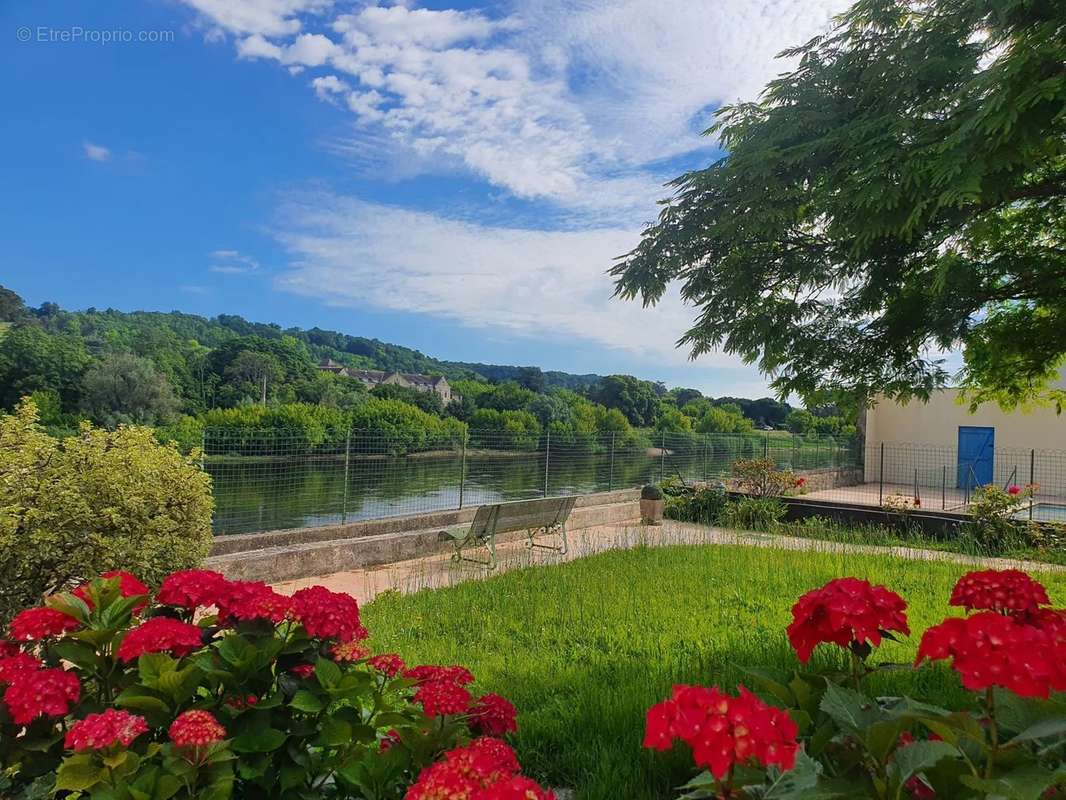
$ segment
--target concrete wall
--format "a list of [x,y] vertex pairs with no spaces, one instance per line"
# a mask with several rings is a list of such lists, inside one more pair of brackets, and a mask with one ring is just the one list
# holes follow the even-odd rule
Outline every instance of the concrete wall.
[[883,400],[867,412],[865,444],[866,482],[879,480],[881,444],[885,445],[884,481],[912,485],[917,474],[919,486],[940,486],[945,477],[949,488],[955,485],[958,431],[959,426],[993,427],[995,431],[994,481],[1002,486],[1015,472],[1019,483],[1029,481],[1031,451],[1035,450],[1034,478],[1042,487],[1042,494],[1066,494],[1066,415],[1057,415],[1051,407],[1007,413],[994,404],[984,404],[971,414],[966,404],[957,403],[958,390],[944,390],[934,394],[926,404],[916,400],[905,405]]
[[[476,506],[465,509],[343,525],[246,535],[217,536],[206,566],[234,579],[273,582],[318,576],[427,556],[452,550],[450,539],[440,536],[443,529],[470,523],[476,511]],[[625,490],[579,496],[567,526],[572,531],[602,525],[639,524],[639,490]],[[520,533],[497,538],[501,541],[525,537]]]

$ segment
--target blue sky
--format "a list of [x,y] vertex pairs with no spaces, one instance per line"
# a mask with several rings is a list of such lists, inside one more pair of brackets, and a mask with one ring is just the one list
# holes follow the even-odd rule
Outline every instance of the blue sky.
[[504,3],[372,3],[329,0],[154,0],[100,3],[42,0],[0,7],[0,59],[9,116],[0,133],[5,258],[0,280],[35,305],[50,299],[67,308],[175,309],[208,315],[234,312],[258,321],[329,328],[407,345],[441,358],[539,366],[576,372],[624,372],[722,394],[763,395],[766,381],[754,370],[721,353],[690,362],[673,344],[694,315],[674,296],[653,310],[612,299],[607,267],[637,241],[642,224],[654,217],[664,180],[715,157],[715,143],[698,135],[721,103],[754,97],[766,80],[786,67],[774,54],[823,30],[843,0],[516,0]]

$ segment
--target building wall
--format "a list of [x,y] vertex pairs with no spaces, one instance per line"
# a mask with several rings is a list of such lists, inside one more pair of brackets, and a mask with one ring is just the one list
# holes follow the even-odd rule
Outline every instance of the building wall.
[[1058,416],[1053,408],[1037,408],[1030,411],[1005,412],[994,404],[984,404],[971,414],[966,404],[957,403],[958,390],[944,390],[933,395],[926,404],[916,400],[906,405],[882,401],[866,412],[865,471],[867,482],[878,482],[881,469],[881,443],[885,445],[884,482],[911,485],[916,479],[920,486],[940,486],[945,480],[950,488],[956,482],[958,427],[963,426],[993,427],[995,431],[994,481],[1001,486],[1014,476],[1018,483],[1029,482],[1031,468],[1034,480],[1046,491],[1066,496],[1066,414]]

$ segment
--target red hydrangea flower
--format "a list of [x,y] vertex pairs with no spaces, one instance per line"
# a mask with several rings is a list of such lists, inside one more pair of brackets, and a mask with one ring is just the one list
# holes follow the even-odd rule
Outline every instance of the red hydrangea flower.
[[396,745],[402,742],[399,732],[395,729],[391,729],[379,742],[379,752],[386,752]]
[[824,642],[846,647],[868,643],[873,646],[878,646],[886,632],[910,633],[905,612],[907,604],[900,596],[883,586],[874,586],[867,581],[850,577],[832,580],[822,587],[804,594],[792,608],[793,621],[787,628],[788,637],[800,660],[807,664],[815,647]]
[[438,762],[424,769],[416,781],[408,790],[404,796],[404,800],[469,800],[482,785],[475,779],[468,776],[456,765],[445,762]]
[[487,693],[474,701],[469,712],[471,726],[480,733],[490,736],[498,737],[517,730],[516,709],[510,701],[495,693]]
[[314,586],[295,592],[292,596],[292,614],[301,624],[311,637],[334,639],[344,642],[366,639],[368,634],[361,624],[359,610],[357,601],[348,594],[333,592],[322,586]]
[[78,628],[80,624],[77,619],[52,608],[42,607],[37,607],[24,610],[15,616],[12,620],[9,627],[11,637],[18,641],[35,641],[50,637],[59,635]]
[[1007,489],[1008,494],[1013,495],[1011,496],[1020,494],[1022,490],[1019,486],[1012,484]]
[[226,584],[216,599],[219,621],[224,623],[264,619],[277,623],[284,619],[290,610],[291,602],[289,598],[276,592],[265,583],[249,581],[231,581]]
[[1045,587],[1020,570],[998,570],[973,571],[966,574],[956,583],[951,595],[950,604],[963,607],[968,610],[989,610],[1005,613],[1020,613],[1036,611],[1040,606],[1048,604],[1049,600]]
[[365,647],[352,640],[353,641],[340,642],[329,649],[334,660],[338,662],[352,662],[367,659],[371,652]]
[[493,784],[474,793],[471,800],[556,800],[553,792],[546,790],[533,780],[523,776],[515,776]]
[[422,665],[407,669],[403,673],[404,677],[414,680],[419,684],[429,681],[447,681],[461,685],[465,685],[474,682],[474,675],[467,668],[457,665],[447,666]]
[[[114,570],[103,573],[100,577],[104,579],[118,578],[120,595],[124,598],[145,595],[144,600],[135,606],[133,610],[138,611],[147,605],[150,592],[149,588],[129,572],[121,570]],[[88,592],[90,583],[86,583],[74,589],[72,593],[86,603],[92,609],[93,605]]]
[[225,590],[228,584],[224,576],[215,571],[191,569],[174,572],[165,578],[156,596],[159,603],[183,608],[189,610],[216,605],[219,598]]
[[300,663],[289,668],[289,672],[303,679],[306,679],[315,673],[315,665],[308,663]]
[[470,693],[461,685],[448,680],[431,680],[420,685],[414,695],[414,700],[421,704],[426,714],[431,717],[453,714],[461,714],[467,711],[470,705],[471,697]]
[[127,662],[135,660],[142,654],[166,652],[176,657],[183,657],[202,646],[202,629],[197,626],[167,617],[153,617],[127,632],[117,651],[117,656],[120,661]]
[[793,768],[798,750],[796,725],[786,712],[767,705],[741,685],[738,698],[721,692],[716,687],[675,686],[671,698],[652,707],[647,714],[647,725],[644,746],[659,750],[668,750],[676,738],[690,745],[696,765],[707,767],[717,779],[722,779],[734,765],[753,763],[763,766],[775,765],[786,771]]
[[171,741],[178,747],[200,747],[221,741],[226,737],[226,730],[210,712],[202,710],[189,710],[178,716],[168,729],[168,735]]
[[43,668],[42,662],[28,653],[19,652],[14,655],[4,658],[0,658],[0,683],[7,684],[14,682],[19,677]]
[[0,658],[5,658],[14,656],[21,652],[21,648],[17,643],[1,639],[0,640]]
[[368,660],[368,664],[374,669],[391,678],[395,676],[405,669],[405,664],[402,658],[397,654],[393,653],[374,655]]
[[1050,690],[1066,691],[1066,644],[1057,630],[1044,629],[992,611],[984,611],[966,618],[951,618],[925,631],[917,652],[916,665],[927,659],[934,660],[951,659],[953,668],[958,672],[965,687],[973,691],[980,691],[997,685],[1024,697],[1048,697]]
[[90,714],[84,719],[77,721],[68,731],[65,738],[65,747],[76,752],[87,750],[101,750],[120,743],[127,748],[138,736],[148,731],[148,726],[144,718],[122,710],[108,709],[101,713]]
[[80,684],[75,674],[61,669],[54,668],[38,670],[18,676],[5,690],[3,699],[14,722],[19,725],[27,725],[40,716],[61,717],[68,713],[70,705],[78,702],[80,695]]
[[482,777],[488,779],[496,779],[516,774],[520,771],[520,765],[512,747],[500,739],[488,736],[482,736],[475,739],[466,747],[454,749],[445,754],[445,761],[465,763]]

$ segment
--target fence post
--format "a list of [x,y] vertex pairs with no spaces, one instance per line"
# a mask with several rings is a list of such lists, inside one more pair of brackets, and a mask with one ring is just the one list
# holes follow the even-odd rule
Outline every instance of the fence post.
[[[1035,485],[1035,449],[1031,449],[1030,456],[1030,472],[1029,481],[1030,491],[1032,492]],[[1028,517],[1031,522],[1033,518],[1034,497],[1031,495],[1029,499],[1029,510]]]
[[202,430],[201,439],[200,467],[201,471],[205,471],[206,442],[207,435],[206,434],[206,427]]
[[467,444],[464,432],[462,443],[460,467],[459,495],[458,500],[458,507],[461,511],[463,507],[465,483],[466,453]]
[[764,452],[763,456],[764,460],[768,457],[768,444],[769,438],[767,434],[764,434]]
[[660,483],[664,480],[665,474],[665,445],[666,431],[664,430],[661,437],[660,460]]
[[879,477],[879,506],[883,505],[883,490],[884,482],[883,478],[884,468],[884,443],[883,440],[880,444],[880,454]]
[[947,464],[942,465],[942,510],[946,510],[946,488]]
[[544,483],[543,496],[548,497],[549,475],[550,447],[550,427],[546,432],[545,461]]
[[615,439],[616,433],[612,431],[611,436],[609,471],[609,491],[613,491],[613,478],[615,454]]
[[350,447],[351,435],[351,430],[349,427],[346,437],[344,467],[344,480],[342,502],[342,524],[346,523],[347,502],[349,490]]

